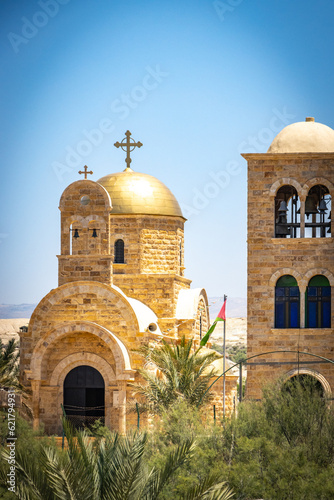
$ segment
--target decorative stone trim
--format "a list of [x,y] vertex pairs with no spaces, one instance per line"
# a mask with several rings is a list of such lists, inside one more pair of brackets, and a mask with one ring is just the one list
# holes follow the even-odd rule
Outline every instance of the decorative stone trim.
[[284,178],[277,180],[271,187],[268,195],[273,197],[276,196],[277,192],[279,188],[285,185],[292,185],[297,191],[299,197],[301,196],[303,188],[302,187],[299,183],[299,182],[292,178]]
[[332,395],[332,391],[329,383],[323,375],[317,371],[312,369],[302,368],[295,368],[297,369],[293,369],[286,373],[284,377],[286,381],[293,377],[298,375],[303,374],[309,375],[317,379],[321,384],[324,389],[325,393],[328,397]]
[[276,286],[277,280],[281,277],[285,275],[289,275],[293,276],[296,280],[299,287],[300,288],[301,288],[302,282],[302,275],[292,268],[283,268],[278,270],[273,274],[269,280],[269,286],[273,287]]
[[131,366],[130,357],[126,347],[112,332],[97,324],[83,321],[78,323],[68,323],[62,324],[47,333],[40,339],[35,348],[32,355],[31,368],[31,379],[35,379],[39,380],[41,376],[42,362],[44,356],[47,350],[55,340],[77,331],[90,333],[100,338],[109,346],[113,353],[116,364],[116,376],[118,377],[125,370],[131,370]]

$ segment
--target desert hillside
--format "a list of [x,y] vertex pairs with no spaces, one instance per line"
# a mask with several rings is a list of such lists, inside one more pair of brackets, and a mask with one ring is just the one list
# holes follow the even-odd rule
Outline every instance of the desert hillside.
[[18,333],[21,326],[28,326],[29,318],[16,318],[14,319],[0,319],[0,337],[3,343],[7,343],[11,338],[15,338],[19,341],[19,337]]
[[[247,318],[227,318],[226,323],[226,344],[230,346],[241,344],[246,344],[247,340]],[[216,327],[211,337],[212,342],[223,344],[224,321],[218,322]]]

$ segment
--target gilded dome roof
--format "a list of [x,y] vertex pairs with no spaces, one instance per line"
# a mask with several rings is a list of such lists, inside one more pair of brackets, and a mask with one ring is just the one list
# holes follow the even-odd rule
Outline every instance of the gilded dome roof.
[[170,190],[160,181],[151,175],[135,172],[131,168],[127,168],[122,172],[116,173],[105,176],[96,181],[107,190],[110,196],[113,208],[111,214],[134,214],[157,215],[163,215],[183,217],[181,209],[176,199]]
[[306,118],[306,122],[299,122],[288,125],[275,137],[266,153],[321,153],[334,152],[334,130],[326,125],[314,121],[314,118]]

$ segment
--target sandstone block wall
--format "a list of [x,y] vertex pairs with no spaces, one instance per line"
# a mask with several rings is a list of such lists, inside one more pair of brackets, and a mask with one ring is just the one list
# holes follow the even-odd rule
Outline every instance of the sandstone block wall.
[[[283,185],[292,185],[296,187],[300,199],[305,202],[308,191],[313,185],[320,184],[328,186],[333,200],[334,154],[304,154],[256,154],[244,155],[248,162],[248,356],[279,349],[302,350],[334,359],[334,296],[332,288],[332,328],[324,329],[313,329],[305,328],[305,291],[310,277],[319,274],[326,275],[333,287],[334,261],[333,237],[325,238],[275,238],[275,219],[274,200],[277,190]],[[272,354],[252,360],[247,364],[247,397],[260,398],[262,384],[278,376],[287,376],[298,366],[296,354],[292,355],[286,354]],[[301,329],[274,329],[275,286],[278,278],[286,274],[291,274],[296,278],[300,291],[300,311]],[[300,367],[324,375],[333,392],[334,389],[334,367],[309,356],[299,356]]]
[[114,257],[114,244],[119,239],[124,240],[124,256],[125,264],[114,264],[114,274],[175,274],[183,276],[184,264],[184,220],[177,217],[158,216],[122,215],[113,215],[111,212],[110,221],[111,242],[110,253]]

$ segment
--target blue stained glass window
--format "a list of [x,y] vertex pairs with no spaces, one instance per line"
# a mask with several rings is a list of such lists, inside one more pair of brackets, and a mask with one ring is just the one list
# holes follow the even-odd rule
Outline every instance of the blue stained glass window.
[[316,328],[317,326],[317,303],[315,302],[309,302],[308,307],[308,325],[306,325],[310,328]]
[[323,321],[323,328],[330,328],[331,326],[331,306],[330,302],[324,302],[323,305],[322,317]]
[[299,328],[299,302],[291,302],[290,307],[290,327],[293,328]]
[[325,276],[317,275],[310,279],[307,289],[306,296],[306,327],[311,328],[331,328],[331,288],[328,280]]
[[285,308],[284,306],[286,305],[282,302],[278,303],[276,303],[275,314],[276,322],[275,327],[278,328],[285,328],[285,314],[284,312]]
[[284,275],[277,282],[275,290],[275,328],[299,328],[300,324],[300,297],[299,288],[294,277],[289,275]]

